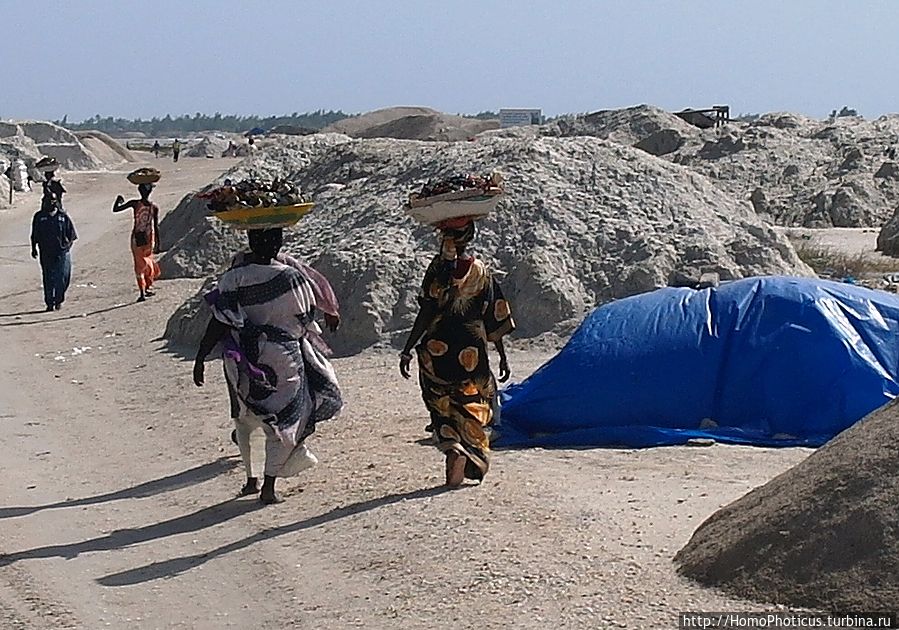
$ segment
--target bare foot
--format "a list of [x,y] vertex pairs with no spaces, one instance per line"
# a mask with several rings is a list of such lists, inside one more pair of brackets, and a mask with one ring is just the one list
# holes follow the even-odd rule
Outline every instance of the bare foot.
[[261,503],[267,505],[280,503],[284,501],[275,491],[275,477],[265,475],[263,484],[259,499]]
[[457,488],[463,483],[466,463],[466,458],[455,450],[449,450],[446,454],[446,486],[453,488]]
[[259,488],[258,479],[254,477],[248,477],[246,484],[242,487],[238,496],[248,496],[256,494],[259,492]]

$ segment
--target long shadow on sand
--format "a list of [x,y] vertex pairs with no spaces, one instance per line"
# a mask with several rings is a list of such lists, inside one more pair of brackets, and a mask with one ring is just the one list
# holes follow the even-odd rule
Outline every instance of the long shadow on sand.
[[0,318],[4,318],[17,317],[28,315],[36,315],[47,312],[45,309],[34,309],[32,310],[28,310],[16,312],[0,313]]
[[318,526],[381,507],[408,500],[420,499],[434,496],[450,491],[444,486],[393,494],[378,498],[359,502],[343,507],[333,509],[323,514],[290,524],[261,530],[255,534],[205,553],[175,558],[104,576],[96,580],[99,584],[110,587],[128,586],[151,581],[162,578],[170,578],[202,565],[210,560],[247,547],[257,543]]
[[258,501],[230,499],[189,514],[138,528],[117,530],[104,536],[77,543],[46,546],[14,553],[0,555],[0,568],[23,560],[56,557],[71,559],[88,552],[111,551],[180,534],[194,532],[220,524],[258,509],[262,506]]
[[124,499],[145,498],[172,491],[204,482],[219,476],[236,466],[239,461],[235,458],[223,458],[171,475],[143,483],[135,486],[112,492],[78,499],[74,499],[36,506],[8,507],[0,507],[0,519],[23,516],[45,510],[92,505]]
[[[60,317],[49,317],[4,323],[0,323],[0,327],[24,326],[49,323],[89,317],[128,307],[133,305],[133,303],[122,303],[88,312],[68,315]],[[17,313],[0,313],[0,317],[15,317],[32,314],[32,311]]]

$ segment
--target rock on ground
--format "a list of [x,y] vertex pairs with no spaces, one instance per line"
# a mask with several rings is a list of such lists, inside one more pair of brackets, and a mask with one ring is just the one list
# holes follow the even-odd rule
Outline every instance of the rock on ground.
[[12,122],[0,121],[0,158],[7,161],[16,156],[20,157],[28,163],[31,163],[41,158],[40,150],[34,140],[26,136],[23,130],[19,125]]
[[73,133],[62,127],[50,122],[42,121],[21,121],[17,123],[22,129],[25,135],[29,137],[39,144],[48,143],[56,143],[69,144],[78,142],[77,136]]
[[[9,181],[7,178],[0,176],[0,209],[5,209],[9,207],[9,198],[10,190]],[[7,163],[0,161],[0,165],[4,165]]]
[[76,143],[40,143],[38,147],[42,155],[49,156],[55,158],[63,170],[96,170],[104,167],[105,165],[79,141]]
[[[319,207],[286,237],[287,250],[308,260],[329,277],[342,303],[344,323],[336,349],[343,354],[394,341],[408,330],[417,311],[416,295],[425,267],[437,249],[436,233],[408,218],[401,208],[409,193],[426,179],[458,172],[501,171],[509,193],[494,215],[480,222],[474,250],[502,276],[502,283],[514,306],[521,335],[535,336],[581,317],[596,304],[672,284],[696,284],[703,273],[715,272],[724,280],[759,274],[810,274],[787,240],[762,222],[747,203],[734,200],[701,175],[638,150],[591,137],[553,138],[483,137],[476,142],[434,143],[385,139],[351,140],[343,136],[316,135],[269,147],[236,168],[231,177],[287,175],[315,197]],[[167,277],[204,277],[219,270],[242,244],[244,238],[206,217],[201,201],[186,198],[161,226],[162,235],[178,234],[178,242],[170,243],[161,264]],[[172,341],[194,343],[196,339],[177,338]]]
[[[187,157],[210,157],[215,158],[222,157],[223,152],[229,147],[229,139],[213,135],[211,136],[205,136],[198,142],[189,147],[186,153]],[[245,144],[238,140],[237,145]]]
[[[615,110],[603,110],[579,116],[567,116],[546,124],[540,130],[541,135],[568,137],[581,136],[594,136],[629,146],[644,145],[637,147],[659,156],[677,149],[689,138],[699,136],[699,130],[671,113],[650,105],[641,105],[633,107]],[[655,143],[650,138],[659,138]]]
[[899,486],[895,472],[899,464],[899,402],[891,402],[827,444],[801,463],[714,514],[697,529],[689,543],[675,556],[682,573],[707,585],[720,587],[728,593],[756,601],[832,610],[895,610],[899,597],[899,526],[896,521]]
[[899,256],[899,205],[893,214],[882,227],[878,234],[876,247],[878,251],[891,256]]

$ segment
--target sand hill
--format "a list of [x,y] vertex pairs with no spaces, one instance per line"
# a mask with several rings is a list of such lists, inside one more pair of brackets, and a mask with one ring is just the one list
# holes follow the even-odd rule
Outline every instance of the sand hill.
[[834,439],[800,464],[717,512],[698,528],[687,546],[675,557],[685,575],[738,596],[759,601],[841,611],[895,611],[899,596],[899,526],[896,521],[899,487],[895,472],[899,464],[899,402],[893,401]]
[[[509,195],[495,216],[481,222],[475,250],[504,275],[503,282],[516,307],[521,335],[531,336],[550,331],[566,332],[595,304],[672,284],[694,284],[703,272],[715,272],[725,279],[765,273],[810,274],[787,241],[759,219],[749,204],[729,197],[704,176],[632,148],[593,137],[545,138],[532,139],[487,137],[474,142],[439,143],[386,139],[356,140],[331,134],[319,134],[269,147],[236,168],[231,177],[253,174],[265,177],[287,174],[305,190],[315,194],[320,208],[289,235],[287,249],[308,259],[330,278],[342,300],[347,327],[339,351],[353,352],[402,337],[414,319],[417,284],[436,247],[434,231],[414,223],[400,209],[409,191],[426,179],[460,171],[500,170],[506,177]],[[167,277],[203,277],[218,270],[243,243],[243,238],[208,217],[201,201],[188,197],[167,217],[161,228],[168,250],[161,262]],[[195,342],[196,329],[183,330],[195,302],[173,316],[168,335],[176,342]]]
[[442,113],[432,109],[423,107],[392,107],[371,112],[339,121],[328,127],[323,131],[343,134],[358,138],[387,138],[438,141],[457,141],[466,140],[486,131],[499,128],[499,122],[495,120],[480,120]]
[[85,147],[100,161],[107,166],[112,166],[124,162],[134,162],[138,160],[128,149],[107,134],[94,130],[78,132],[75,134]]
[[844,117],[822,121],[788,113],[767,114],[752,122],[732,122],[720,128],[700,130],[672,114],[651,106],[642,105],[620,110],[607,110],[579,116],[568,116],[539,127],[502,130],[494,133],[509,136],[593,136],[636,147],[692,169],[706,176],[717,186],[737,199],[750,201],[761,218],[777,225],[815,227],[881,227],[899,205],[899,166],[895,152],[899,150],[899,116],[885,116],[871,121],[858,117]]
[[0,121],[0,156],[8,159],[13,156],[19,156],[29,166],[44,155],[56,158],[64,170],[89,170],[115,166],[124,161],[134,161],[133,156],[119,143],[104,133],[96,131],[81,132],[77,135],[53,123],[42,121]]

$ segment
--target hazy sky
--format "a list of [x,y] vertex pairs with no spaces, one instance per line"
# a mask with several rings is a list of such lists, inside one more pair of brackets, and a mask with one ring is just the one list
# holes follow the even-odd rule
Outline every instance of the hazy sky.
[[325,108],[356,112],[394,105],[424,105],[450,112],[473,112],[504,107],[541,107],[548,114],[588,111],[650,102],[668,109],[730,104],[734,113],[788,110],[819,116],[847,104],[869,118],[899,110],[899,1],[889,0],[477,0],[317,0],[140,0],[92,0],[44,1],[0,0],[0,52],[4,61],[0,79],[0,117],[82,120],[95,114],[130,117],[201,112],[276,114]]

